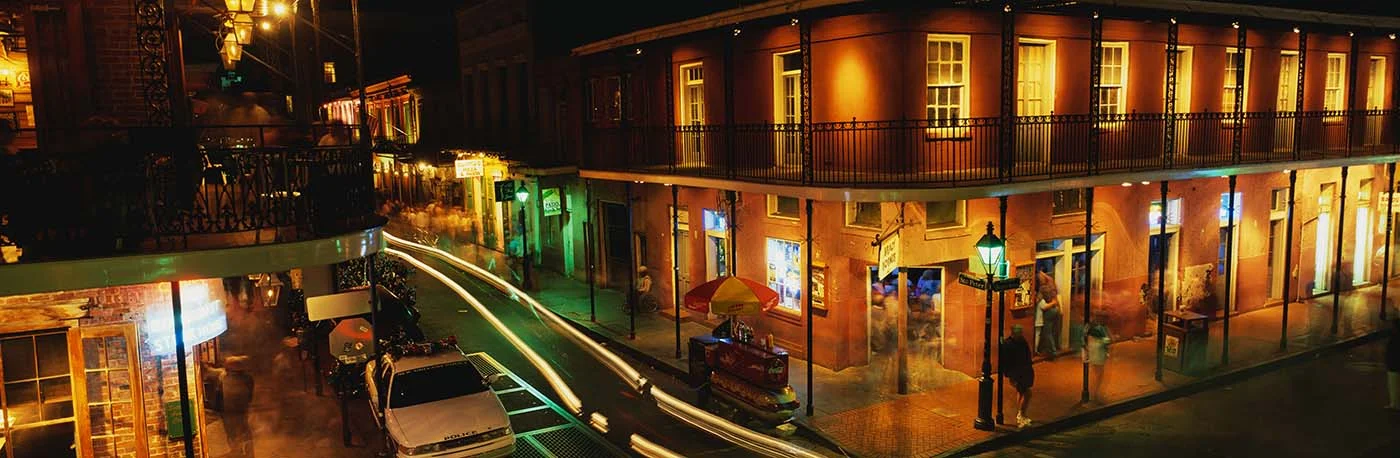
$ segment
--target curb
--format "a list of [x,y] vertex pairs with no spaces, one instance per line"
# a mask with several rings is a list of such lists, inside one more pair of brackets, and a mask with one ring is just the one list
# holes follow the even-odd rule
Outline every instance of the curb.
[[[597,342],[606,343],[608,348],[623,354],[669,376],[683,381],[689,378],[689,373],[678,368],[656,357],[622,343],[618,340],[600,332],[575,319],[560,315],[572,326]],[[802,419],[796,419],[791,423],[799,427],[799,431],[804,437],[845,456],[852,457],[856,456],[842,447],[838,442],[818,429],[809,425]]]
[[989,452],[1113,417],[1165,402],[1200,393],[1218,387],[1235,383],[1328,354],[1343,351],[1376,341],[1391,333],[1387,331],[1373,331],[1367,334],[1338,341],[1328,345],[1310,349],[1238,369],[1177,387],[1168,388],[1158,392],[1147,394],[1026,429],[1001,434],[986,440],[938,455],[940,457],[966,457]]

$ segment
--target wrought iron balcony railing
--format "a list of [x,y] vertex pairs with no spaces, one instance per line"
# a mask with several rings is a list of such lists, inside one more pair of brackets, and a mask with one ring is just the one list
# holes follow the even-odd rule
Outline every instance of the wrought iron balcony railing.
[[383,223],[375,214],[371,156],[348,140],[348,135],[307,136],[285,126],[223,126],[185,129],[155,128],[47,129],[36,132],[41,148],[0,154],[0,235],[9,259],[0,258],[0,263],[49,261],[210,248],[222,248],[312,239],[374,227]]
[[807,133],[801,124],[691,125],[593,128],[586,131],[583,168],[784,183],[841,186],[956,186],[1168,169],[1189,169],[1244,164],[1400,153],[1397,143],[1397,110],[1359,110],[1355,111],[1278,112],[1218,113],[1133,113],[1101,115],[1097,129],[1090,114],[1015,117],[1007,126],[998,118],[969,118],[950,120],[853,121],[812,123]]

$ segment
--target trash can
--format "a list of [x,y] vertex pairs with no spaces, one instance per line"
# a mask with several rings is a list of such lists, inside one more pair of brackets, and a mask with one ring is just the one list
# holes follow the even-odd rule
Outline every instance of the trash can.
[[1196,375],[1204,371],[1207,365],[1208,326],[1208,316],[1189,311],[1176,310],[1165,312],[1164,330],[1163,357],[1163,364],[1166,369],[1188,375]]

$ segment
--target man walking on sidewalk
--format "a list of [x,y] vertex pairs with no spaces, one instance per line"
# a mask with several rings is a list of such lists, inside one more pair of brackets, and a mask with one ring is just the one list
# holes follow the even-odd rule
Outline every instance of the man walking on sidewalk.
[[1032,421],[1026,416],[1031,396],[1031,390],[1034,380],[1034,369],[1032,365],[1031,349],[1023,333],[1023,325],[1017,324],[1011,327],[1011,335],[1003,340],[1001,344],[1001,369],[1016,390],[1018,399],[1016,421],[1017,427],[1027,427]]

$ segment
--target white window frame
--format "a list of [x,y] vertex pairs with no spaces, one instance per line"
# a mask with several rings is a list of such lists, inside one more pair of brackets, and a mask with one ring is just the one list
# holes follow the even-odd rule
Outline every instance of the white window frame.
[[[1104,67],[1104,59],[1100,59],[1100,93],[1099,98],[1100,114],[1122,114],[1127,112],[1126,105],[1128,90],[1129,63],[1130,63],[1128,42],[1103,42],[1102,46],[1106,56],[1109,49],[1120,49],[1122,53],[1121,65],[1119,67],[1119,84],[1110,86],[1103,85],[1103,76],[1107,74]],[[1117,102],[1111,105],[1116,111],[1112,113],[1106,113],[1102,108],[1106,106],[1103,93],[1104,89],[1118,89]],[[1117,123],[1109,123],[1110,126]]]
[[[1227,68],[1222,68],[1222,72],[1225,76],[1222,87],[1221,113],[1233,113],[1234,108],[1232,106],[1227,108],[1227,105],[1233,105],[1235,97],[1226,95],[1228,90],[1232,89],[1236,89],[1234,79],[1230,77],[1230,72],[1232,67],[1230,55],[1239,53],[1239,49],[1235,47],[1230,47],[1225,50],[1226,56],[1225,63]],[[1245,47],[1244,54],[1243,103],[1242,112],[1247,112],[1249,104],[1249,81],[1251,74],[1250,69],[1252,62],[1252,50]],[[1226,118],[1226,124],[1232,124],[1235,120],[1232,118]]]
[[924,202],[925,214],[925,232],[932,232],[966,228],[967,224],[967,200],[955,200],[956,222],[934,226],[929,226],[929,216],[927,213],[927,205],[929,201]]
[[798,210],[798,215],[794,216],[783,215],[778,212],[779,207],[778,202],[779,198],[786,197],[797,199],[800,207],[802,200],[795,197],[787,196],[782,196],[775,194],[767,194],[767,216],[772,218],[795,221],[800,220],[801,209]]
[[[1040,79],[1039,83],[1042,87],[1042,105],[1049,108],[1042,111],[1047,115],[1055,111],[1056,69],[1056,41],[1052,40],[1028,38],[1020,38],[1016,49],[1018,62],[1017,71],[1017,116],[1028,116],[1023,107],[1022,90],[1019,86],[1029,80],[1036,78]],[[1045,61],[1043,65],[1043,70],[1040,75],[1029,75],[1021,72],[1022,65],[1020,61],[1022,47],[1028,45],[1045,47]],[[1033,76],[1033,78],[1021,78],[1024,76]]]
[[[697,62],[679,66],[681,80],[679,97],[680,101],[680,123],[683,125],[704,124],[706,115],[705,111],[703,63]],[[697,79],[690,78],[687,72],[692,69],[700,69],[701,77]],[[700,97],[698,101],[692,99],[689,94],[691,88],[698,88]],[[698,119],[692,115],[691,104],[698,108]]]
[[[1339,111],[1346,110],[1347,54],[1343,53],[1327,53],[1326,58],[1326,63],[1324,89],[1324,111]],[[1344,122],[1344,116],[1329,116],[1324,118],[1324,122]],[[1333,61],[1338,63],[1335,81],[1334,82]]]
[[[1291,65],[1289,70],[1285,71],[1281,65],[1279,73],[1279,86],[1280,90],[1276,102],[1276,111],[1285,112],[1292,112],[1296,110],[1297,94],[1297,67],[1296,63],[1299,58],[1299,53],[1295,50],[1283,50],[1280,54],[1280,63],[1282,63],[1285,57],[1290,56],[1294,59],[1295,65]],[[1282,106],[1282,102],[1288,102],[1288,106]],[[1285,76],[1291,76],[1285,83]],[[1290,89],[1284,92],[1283,88]]]
[[[846,202],[844,214],[844,222],[846,227],[878,231],[882,229],[883,223],[883,205],[878,202]],[[881,205],[881,217],[879,222],[874,226],[869,226],[856,224],[855,218],[858,213],[858,205],[863,203]]]
[[[1174,105],[1175,113],[1191,113],[1191,97],[1194,74],[1193,70],[1194,64],[1194,47],[1187,45],[1178,45],[1177,50],[1178,54],[1177,61],[1178,68],[1176,75],[1177,84],[1176,93],[1177,99]],[[1164,74],[1163,85],[1163,102],[1165,107],[1167,82]],[[1183,57],[1188,61],[1183,64]],[[1181,127],[1177,127],[1179,132]]]
[[[971,55],[970,44],[970,35],[936,34],[928,34],[925,46],[925,117],[934,127],[926,128],[926,136],[931,139],[962,138],[969,136],[966,127],[958,127],[959,120],[969,118],[970,74]],[[938,83],[928,80],[928,67],[935,64],[934,56],[929,55],[929,45],[936,42],[954,43],[962,47],[962,59],[940,64],[961,64],[960,83]],[[949,118],[936,118],[928,114],[929,110],[935,110],[940,106],[928,97],[929,90],[935,88],[957,88],[958,99],[959,103],[955,105],[949,104],[942,107],[958,109],[958,116]]]
[[[1368,64],[1367,103],[1364,109],[1371,110],[1382,110],[1387,108],[1387,101],[1385,96],[1386,86],[1386,74],[1388,70],[1388,60],[1386,56],[1378,55],[1371,55],[1368,60]],[[1371,84],[1370,77],[1370,68],[1379,64],[1380,75],[1375,84]],[[1372,103],[1378,101],[1380,103]]]

